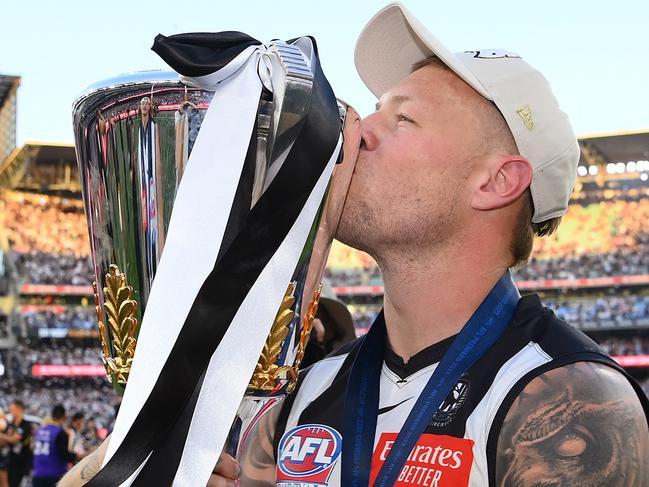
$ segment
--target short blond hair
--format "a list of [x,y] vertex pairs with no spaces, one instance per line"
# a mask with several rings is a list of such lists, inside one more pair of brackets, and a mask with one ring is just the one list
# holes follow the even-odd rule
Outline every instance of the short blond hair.
[[[534,236],[540,237],[550,235],[556,231],[563,217],[553,218],[540,223],[533,223],[534,207],[529,187],[522,197],[521,208],[513,231],[510,248],[512,259],[511,268],[520,268],[526,264],[532,252]],[[491,151],[499,149],[514,153],[519,153],[518,149],[510,129],[501,113],[493,102],[488,102],[494,110],[482,110],[479,121],[483,135],[483,142]],[[411,72],[428,66],[433,66],[454,72],[435,55],[413,64]]]

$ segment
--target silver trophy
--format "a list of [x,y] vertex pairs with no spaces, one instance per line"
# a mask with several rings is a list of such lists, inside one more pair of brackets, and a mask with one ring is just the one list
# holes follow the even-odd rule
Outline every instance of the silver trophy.
[[[76,147],[96,278],[95,291],[98,321],[106,375],[118,393],[124,393],[138,345],[139,331],[168,233],[175,199],[215,92],[181,82],[175,72],[143,72],[107,80],[91,86],[74,104],[73,116]],[[291,280],[285,283],[283,300],[278,304],[274,322],[266,324],[269,332],[236,417],[226,446],[233,454],[261,410],[291,391],[295,384],[318,305],[323,270],[351,178],[360,140],[360,119],[353,108],[338,101],[344,143],[342,151]],[[251,144],[254,162],[250,206],[252,211],[276,177],[293,146],[308,109],[314,81],[313,69],[299,42],[309,42],[303,37],[297,44],[275,41],[268,45],[263,57],[271,75],[263,82],[272,84],[272,94],[265,90],[259,101]]]

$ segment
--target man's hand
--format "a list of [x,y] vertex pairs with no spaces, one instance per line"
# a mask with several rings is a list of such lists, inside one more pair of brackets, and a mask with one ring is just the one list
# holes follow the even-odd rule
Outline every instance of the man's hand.
[[235,481],[239,479],[241,469],[237,461],[227,453],[223,452],[220,457],[215,467],[208,483],[206,487],[233,487],[237,485]]
[[545,373],[529,383],[514,402],[503,424],[498,441],[496,471],[496,485],[504,487],[553,486],[616,487],[641,487],[649,485],[649,435],[647,421],[637,395],[626,378],[610,367],[596,363],[578,362]]

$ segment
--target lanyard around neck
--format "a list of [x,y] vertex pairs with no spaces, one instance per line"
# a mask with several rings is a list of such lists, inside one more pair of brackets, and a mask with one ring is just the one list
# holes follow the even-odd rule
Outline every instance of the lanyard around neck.
[[[457,336],[431,376],[407,418],[374,483],[374,487],[386,487],[393,486],[407,458],[436,411],[460,378],[497,340],[512,320],[520,296],[508,270],[499,280]],[[351,370],[345,398],[345,416],[343,428],[342,465],[341,485],[348,487],[368,487],[379,402],[379,381],[385,353],[386,335],[385,322],[381,313],[363,340]]]

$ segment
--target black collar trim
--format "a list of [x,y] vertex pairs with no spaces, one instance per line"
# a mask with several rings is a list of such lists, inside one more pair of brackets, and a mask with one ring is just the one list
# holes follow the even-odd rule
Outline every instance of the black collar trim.
[[389,343],[386,349],[385,357],[384,359],[386,366],[402,380],[427,367],[440,361],[457,335],[454,335],[423,349],[411,357],[409,361],[405,363],[402,358],[389,348]]

